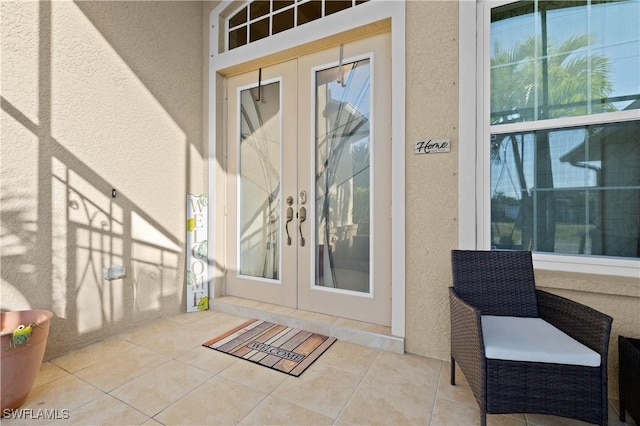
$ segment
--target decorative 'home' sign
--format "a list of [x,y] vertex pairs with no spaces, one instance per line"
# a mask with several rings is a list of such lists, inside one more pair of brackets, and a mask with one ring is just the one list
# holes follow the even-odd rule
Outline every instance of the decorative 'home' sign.
[[186,294],[187,302],[187,312],[208,310],[208,247],[207,234],[208,200],[207,195],[204,194],[197,196],[190,194],[187,197],[187,222],[186,220],[187,234],[186,278],[187,286]]
[[451,148],[451,143],[449,138],[442,138],[440,139],[432,139],[419,141],[415,143],[414,154],[420,154],[441,153],[450,152]]

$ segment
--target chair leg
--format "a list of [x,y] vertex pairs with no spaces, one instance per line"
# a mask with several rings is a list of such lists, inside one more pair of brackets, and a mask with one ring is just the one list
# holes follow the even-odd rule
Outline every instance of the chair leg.
[[455,361],[453,357],[451,357],[451,361],[450,365],[451,365],[450,377],[450,381],[451,385],[455,385]]
[[480,425],[482,426],[486,426],[487,423],[486,412],[482,407],[480,410]]

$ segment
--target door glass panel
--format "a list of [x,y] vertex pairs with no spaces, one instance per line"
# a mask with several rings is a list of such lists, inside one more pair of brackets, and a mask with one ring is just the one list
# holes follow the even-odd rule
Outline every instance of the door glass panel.
[[315,166],[316,225],[315,234],[315,285],[359,292],[370,293],[370,266],[369,262],[370,246],[370,122],[370,94],[371,74],[369,58],[316,72]]
[[262,85],[258,99],[258,88],[242,90],[240,98],[240,141],[238,234],[240,243],[239,248],[239,266],[241,275],[279,280],[280,252],[280,196],[281,150],[280,82]]

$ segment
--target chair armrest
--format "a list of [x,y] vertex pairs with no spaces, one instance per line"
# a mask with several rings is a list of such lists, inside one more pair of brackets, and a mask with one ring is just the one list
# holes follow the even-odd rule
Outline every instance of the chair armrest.
[[540,317],[583,344],[600,354],[604,365],[606,366],[612,321],[611,317],[585,305],[563,297],[541,290],[537,290]]
[[485,383],[486,365],[480,311],[467,303],[458,296],[453,287],[449,287],[450,316],[451,324],[451,355],[459,365],[477,400],[484,401],[485,397],[485,387],[481,384]]

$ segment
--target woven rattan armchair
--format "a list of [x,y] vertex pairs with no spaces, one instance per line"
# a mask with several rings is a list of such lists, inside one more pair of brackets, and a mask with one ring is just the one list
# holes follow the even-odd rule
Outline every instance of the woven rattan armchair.
[[[531,253],[526,251],[486,251],[452,250],[453,287],[449,289],[451,324],[451,384],[455,386],[455,365],[458,364],[471,388],[480,408],[480,424],[486,426],[486,414],[535,413],[562,416],[602,425],[607,425],[607,357],[612,318],[584,305],[535,288]],[[544,321],[572,338],[591,355],[592,366],[566,364],[555,362],[488,358],[484,342],[489,337],[483,336],[483,317],[501,320],[517,317],[515,321]],[[522,336],[512,333],[501,338],[516,340]],[[490,335],[486,328],[484,334]]]

